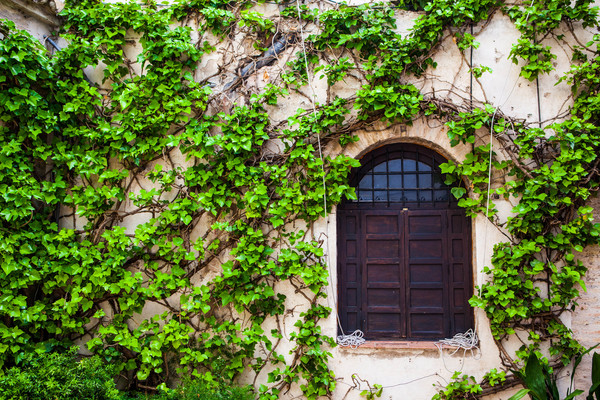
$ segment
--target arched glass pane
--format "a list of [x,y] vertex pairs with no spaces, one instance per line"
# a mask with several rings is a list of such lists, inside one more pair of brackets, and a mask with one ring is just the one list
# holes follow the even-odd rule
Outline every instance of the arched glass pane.
[[418,162],[418,170],[421,172],[430,172],[431,170],[431,166],[422,162]]
[[404,173],[404,188],[408,188],[412,189],[418,187],[417,182],[417,174],[410,173],[406,173],[405,175]]
[[385,189],[388,187],[387,180],[387,176],[385,175],[374,175],[374,188],[377,189]]
[[416,171],[416,161],[414,160],[407,159],[403,160],[403,168],[404,172],[409,172]]
[[403,171],[402,164],[402,160],[400,159],[393,159],[395,160],[390,160],[388,163],[389,172],[401,172]]
[[393,203],[400,206],[421,207],[437,207],[439,203],[449,204],[456,201],[450,192],[451,186],[445,184],[439,165],[447,160],[431,150],[421,146],[410,144],[399,144],[382,147],[366,155],[361,161],[362,166],[353,172],[353,184],[356,189],[357,199],[348,202],[362,204],[366,206],[385,203],[389,205]]
[[358,187],[360,189],[372,189],[373,187],[373,176],[371,175],[365,175],[361,180]]
[[418,187],[421,188],[432,188],[432,175],[430,174],[419,174],[418,178],[419,180]]
[[374,167],[373,172],[386,172],[386,162],[382,163],[381,163]]
[[389,188],[392,189],[402,189],[403,187],[403,176],[400,174],[390,174],[389,177]]

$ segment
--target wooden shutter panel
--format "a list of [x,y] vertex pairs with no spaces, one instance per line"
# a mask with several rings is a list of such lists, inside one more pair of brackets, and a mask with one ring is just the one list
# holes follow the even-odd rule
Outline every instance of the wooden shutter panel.
[[346,333],[350,333],[357,329],[361,329],[361,321],[362,317],[361,310],[362,303],[361,296],[361,287],[362,275],[360,269],[360,244],[361,240],[359,232],[360,218],[360,213],[351,211],[339,211],[337,218],[338,252],[338,268],[339,312],[341,323]]
[[446,247],[446,210],[441,211],[431,210],[411,210],[405,212],[406,218],[406,246],[408,254],[406,258],[407,272],[406,284],[407,288],[408,336],[412,338],[437,338],[444,337],[449,331],[450,321],[448,321],[449,307],[447,303],[448,291],[448,269],[446,255],[447,251]]
[[396,211],[386,211],[374,210],[362,212],[363,240],[364,245],[362,258],[363,286],[363,330],[367,339],[398,339],[405,336],[405,307],[404,300],[405,296],[404,273],[401,260],[403,259],[405,251],[402,238],[402,221],[401,214]]
[[473,328],[473,313],[468,301],[472,295],[472,291],[473,283],[471,278],[472,274],[471,256],[471,232],[469,220],[462,209],[452,209],[448,211],[448,241],[449,287],[449,303],[450,307],[451,335]]

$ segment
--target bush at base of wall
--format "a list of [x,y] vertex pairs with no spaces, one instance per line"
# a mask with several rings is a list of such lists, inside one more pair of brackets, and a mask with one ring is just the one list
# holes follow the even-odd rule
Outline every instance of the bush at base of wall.
[[151,395],[118,391],[114,382],[115,370],[113,366],[108,365],[99,357],[86,358],[79,360],[77,354],[77,348],[73,347],[68,353],[57,353],[26,356],[21,365],[0,373],[0,400],[145,400],[186,400],[190,399],[217,400],[251,400],[255,397],[250,387],[228,387],[210,388],[200,381],[187,381],[179,387],[164,393]]
[[111,366],[104,364],[99,357],[95,357],[77,360],[77,348],[74,347],[66,353],[56,353],[36,355],[28,354],[19,366],[7,370],[0,378],[0,399],[21,400],[63,400],[80,399],[111,400],[122,399],[121,393],[116,389],[113,377],[116,373]]
[[127,397],[122,400],[196,400],[200,399],[205,400],[254,400],[256,396],[249,387],[221,386],[218,388],[208,388],[205,383],[199,381],[188,381],[181,386],[166,393],[150,396],[141,394],[136,397]]

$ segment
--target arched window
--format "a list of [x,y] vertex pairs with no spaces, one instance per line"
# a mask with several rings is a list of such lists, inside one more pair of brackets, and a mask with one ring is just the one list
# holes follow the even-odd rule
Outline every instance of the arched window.
[[365,155],[361,161],[361,166],[352,171],[351,184],[356,188],[357,200],[344,200],[338,207],[337,218],[338,246],[338,283],[339,311],[342,327],[347,333],[361,328],[367,340],[392,340],[397,339],[433,340],[448,337],[473,327],[473,313],[468,301],[472,293],[471,248],[471,223],[450,192],[451,187],[445,184],[439,166],[445,159],[433,150],[413,144],[402,143],[384,146]]

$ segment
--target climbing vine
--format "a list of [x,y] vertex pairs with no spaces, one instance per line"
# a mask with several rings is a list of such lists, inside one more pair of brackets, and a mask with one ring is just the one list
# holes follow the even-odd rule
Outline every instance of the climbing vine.
[[[76,341],[118,365],[130,388],[153,389],[166,386],[176,374],[194,374],[209,382],[232,380],[246,370],[269,377],[259,390],[261,399],[274,399],[297,384],[308,399],[331,394],[337,382],[327,363],[334,340],[322,333],[319,321],[332,313],[327,303],[328,269],[322,238],[314,234],[313,224],[343,198],[355,196],[346,179],[358,162],[344,155],[323,155],[322,149],[359,141],[354,131],[376,121],[405,124],[423,116],[446,122],[451,145],[474,144],[463,162],[443,165],[449,183],[466,178],[469,188],[457,187],[452,191],[471,215],[484,214],[508,233],[508,240],[495,246],[488,278],[470,303],[485,310],[499,347],[509,338],[526,332],[525,343],[514,358],[501,351],[506,367],[514,368],[542,343],[549,343],[551,359],[565,365],[583,351],[561,319],[561,314],[574,308],[587,269],[575,256],[585,246],[599,242],[600,231],[586,202],[598,189],[600,97],[598,34],[590,43],[579,43],[573,25],[596,26],[599,12],[587,1],[541,1],[509,6],[493,0],[439,0],[353,6],[323,2],[236,2],[220,0],[183,0],[168,4],[123,2],[110,4],[89,0],[68,2],[61,13],[63,48],[52,53],[9,21],[0,21],[0,129],[2,140],[0,155],[0,268],[0,363],[10,367],[30,353],[66,348]],[[445,35],[452,35],[461,52],[477,45],[468,27],[488,21],[498,11],[508,15],[521,34],[510,55],[530,81],[552,70],[554,55],[547,39],[564,40],[569,31],[578,43],[573,49],[574,65],[562,79],[572,85],[574,102],[569,117],[541,130],[483,103],[453,105],[433,93],[421,93],[413,81],[437,66],[432,57]],[[396,13],[401,9],[421,10],[407,36],[396,32]],[[452,398],[452,390],[479,395],[481,386],[471,386],[472,377],[456,375],[458,380],[437,398]],[[500,197],[516,203],[508,220],[500,221],[493,200]],[[337,97],[335,87],[351,80],[360,88],[350,97]],[[307,106],[281,117],[281,103],[301,99]],[[325,84],[327,91],[317,104],[312,81]],[[509,178],[490,187],[490,171]],[[494,371],[485,378],[501,386],[505,379]],[[290,304],[289,291],[299,294],[305,304]],[[470,66],[476,79],[491,68]],[[287,333],[281,328],[291,316],[294,329]],[[263,74],[263,86],[250,81]],[[292,348],[281,345],[285,334]],[[239,53],[253,55],[236,62]],[[266,18],[263,10],[277,10]],[[208,67],[217,58],[218,68]]]

